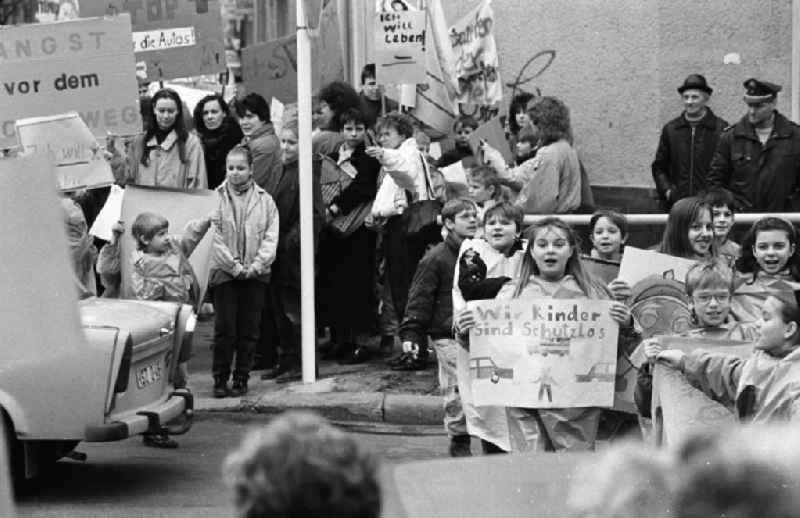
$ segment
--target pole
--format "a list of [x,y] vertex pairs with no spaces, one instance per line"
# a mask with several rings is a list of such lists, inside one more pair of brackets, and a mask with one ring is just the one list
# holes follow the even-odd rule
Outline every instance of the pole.
[[792,0],[792,25],[791,36],[792,40],[791,81],[791,119],[795,122],[800,121],[800,0]]
[[305,0],[296,0],[297,40],[297,88],[298,110],[299,174],[301,269],[301,336],[302,382],[313,383],[316,377],[315,361],[316,345],[314,271],[312,155],[311,146],[311,115],[312,111],[311,100],[311,59],[310,36],[304,8]]

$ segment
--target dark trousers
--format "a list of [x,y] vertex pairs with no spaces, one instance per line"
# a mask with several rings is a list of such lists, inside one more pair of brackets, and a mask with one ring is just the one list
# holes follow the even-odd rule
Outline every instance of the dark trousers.
[[214,291],[215,324],[214,333],[214,349],[212,370],[214,377],[221,377],[227,380],[231,371],[231,365],[235,358],[234,379],[247,379],[253,363],[253,357],[259,337],[261,315],[264,302],[264,284],[258,280],[248,279],[246,280],[234,280],[215,286]]
[[[393,216],[388,219],[384,228],[384,241],[385,275],[384,282],[390,283],[390,289],[398,322],[402,321],[404,315],[411,283],[417,267],[426,250],[427,245],[436,241],[431,240],[409,239],[405,234],[405,225],[401,216]],[[441,235],[437,239],[441,241]]]
[[275,325],[279,339],[278,352],[278,362],[284,366],[300,366],[301,333],[301,294],[299,288],[291,286],[283,286],[274,281],[270,286]]

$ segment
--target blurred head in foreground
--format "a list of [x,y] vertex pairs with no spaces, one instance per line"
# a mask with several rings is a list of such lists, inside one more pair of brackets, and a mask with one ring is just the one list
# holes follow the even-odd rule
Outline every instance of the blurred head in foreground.
[[331,425],[321,417],[307,412],[287,412],[276,418],[263,428],[249,433],[238,448],[228,456],[224,463],[224,474],[227,484],[232,488],[236,518],[311,518],[335,516],[342,518],[378,518],[381,506],[377,462],[374,456],[360,446],[355,438]]

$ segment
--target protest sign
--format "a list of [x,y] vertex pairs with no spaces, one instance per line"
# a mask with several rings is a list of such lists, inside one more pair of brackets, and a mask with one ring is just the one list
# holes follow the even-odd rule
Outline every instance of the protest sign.
[[442,174],[447,182],[456,183],[467,184],[466,172],[460,159],[451,165],[439,168],[439,170]]
[[[247,46],[242,49],[242,72],[245,91],[258,93],[268,99],[273,97],[286,104],[297,102],[297,48],[296,33],[288,36],[265,42]],[[311,32],[312,74],[312,91],[316,91],[324,85],[335,80],[343,80],[344,76],[343,52],[338,25],[338,17],[337,2],[329,2],[320,14],[319,30]]]
[[610,301],[582,299],[513,299],[509,300],[475,301],[467,303],[475,314],[476,324],[470,331],[470,349],[469,372],[475,405],[498,405],[537,408],[560,408],[594,406],[612,407],[614,398],[618,326],[609,315]]
[[606,285],[618,277],[620,269],[620,263],[615,261],[611,261],[593,257],[586,255],[581,255],[581,260],[584,268],[587,272],[603,282]]
[[83,19],[53,23],[5,27],[0,32],[0,148],[16,146],[15,121],[22,118],[52,115],[55,106],[59,112],[77,111],[95,136],[103,137],[109,132],[120,134],[135,134],[141,131],[137,89],[131,41],[130,18],[126,15],[112,18]]
[[457,101],[462,104],[485,106],[495,105],[502,101],[502,83],[500,78],[498,54],[494,36],[494,15],[490,0],[485,0],[449,28],[449,36],[455,58],[455,75],[458,81],[458,90]]
[[493,148],[498,150],[502,155],[506,163],[514,163],[514,156],[505,137],[505,132],[499,116],[496,116],[482,124],[472,132],[468,138],[474,156],[478,157],[482,156],[480,149],[480,144],[483,140]]
[[625,281],[632,287],[641,280],[652,275],[657,275],[667,279],[673,279],[683,284],[686,275],[695,261],[688,259],[673,256],[649,250],[645,250],[626,245],[620,267],[619,278]]
[[[165,217],[169,223],[169,233],[177,238],[182,236],[186,224],[193,220],[207,218],[218,206],[218,195],[212,190],[194,190],[190,191],[158,189],[130,185],[125,188],[121,218],[124,222],[126,231],[121,239],[121,265],[122,281],[121,292],[124,298],[133,298],[130,284],[132,265],[130,259],[135,249],[135,243],[131,235],[130,228],[137,215],[143,212],[154,212]],[[201,288],[199,301],[202,301],[207,285],[210,268],[211,251],[213,232],[212,227],[197,246],[189,259]]]
[[[693,387],[679,371],[656,363],[653,376],[652,393],[652,410],[654,418],[655,438],[659,444],[678,443],[688,436],[701,432],[715,432],[736,425],[737,419],[733,410],[713,400],[701,391]],[[687,353],[697,349],[701,349],[747,357],[752,351],[752,344],[738,341],[671,336],[661,338],[665,348],[682,350]]]
[[389,12],[377,12],[375,16],[375,45],[376,79],[379,84],[411,84],[427,82],[425,71],[426,15],[425,11],[391,11]]
[[122,204],[124,196],[124,189],[117,185],[112,185],[108,196],[104,205],[97,216],[89,231],[90,234],[106,241],[110,241],[112,236],[112,226],[121,220],[122,208]]
[[42,153],[47,155],[55,166],[58,188],[63,191],[94,188],[111,185],[114,180],[109,162],[105,159],[95,137],[77,113],[70,113],[46,117],[39,117],[17,120],[16,127],[20,144],[25,154],[34,153]]
[[150,81],[217,73],[225,71],[225,52],[223,40],[220,5],[218,0],[81,0],[80,11],[82,17],[110,15],[126,12],[130,14],[133,32],[131,39],[136,56],[136,61],[143,79]]

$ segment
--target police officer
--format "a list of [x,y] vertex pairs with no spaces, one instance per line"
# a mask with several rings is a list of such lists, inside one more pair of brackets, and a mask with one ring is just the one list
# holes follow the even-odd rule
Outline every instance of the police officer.
[[690,74],[677,90],[681,96],[684,106],[683,113],[666,124],[662,130],[656,155],[652,165],[652,172],[663,210],[668,211],[674,202],[684,197],[695,195],[707,188],[707,173],[722,131],[729,124],[714,114],[707,104],[713,90],[707,83],[705,77],[699,74]]
[[743,82],[746,92],[743,99],[747,106],[747,114],[736,123],[724,130],[712,163],[708,179],[710,186],[727,188],[734,196],[739,210],[754,212],[780,212],[800,210],[800,196],[798,192],[800,168],[800,128],[776,110],[777,95],[782,86],[752,78]]

